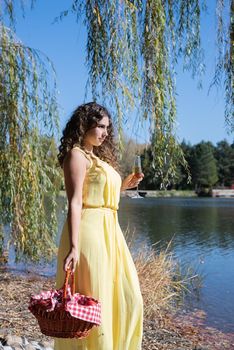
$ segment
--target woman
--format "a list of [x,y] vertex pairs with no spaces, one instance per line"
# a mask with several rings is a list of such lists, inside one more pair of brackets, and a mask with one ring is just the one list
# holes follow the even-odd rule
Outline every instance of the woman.
[[94,297],[101,302],[102,322],[101,326],[92,328],[89,337],[82,339],[67,339],[55,338],[55,350],[141,350],[143,315],[143,303],[136,269],[119,225],[117,214],[120,192],[128,188],[135,188],[145,175],[138,177],[131,174],[122,181],[120,176],[116,169],[118,169],[113,127],[110,115],[107,109],[96,103],[92,102],[80,106],[76,109],[64,129],[58,156],[59,163],[63,169],[68,203],[68,214],[62,233],[58,253],[56,284],[56,288],[61,288],[64,282],[66,270],[70,264],[75,275],[75,284],[76,292]]

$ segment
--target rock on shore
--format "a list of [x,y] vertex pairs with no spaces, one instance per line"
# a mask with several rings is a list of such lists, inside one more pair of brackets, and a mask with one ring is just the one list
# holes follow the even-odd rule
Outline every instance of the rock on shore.
[[25,338],[27,337],[8,334],[2,330],[0,332],[0,350],[53,350],[53,340],[49,341],[42,341],[40,342],[27,340],[29,339]]

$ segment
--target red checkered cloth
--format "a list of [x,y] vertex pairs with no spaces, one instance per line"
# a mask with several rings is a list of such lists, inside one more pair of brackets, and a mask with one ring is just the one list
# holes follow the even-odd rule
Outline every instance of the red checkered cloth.
[[[66,300],[64,305],[64,309],[70,313],[73,317],[99,325],[101,324],[101,306],[100,302],[91,297],[76,293],[72,296],[70,285],[68,285],[67,290],[67,295]],[[57,290],[45,291],[47,292],[42,291],[40,294],[31,296],[29,307],[30,312],[35,304],[40,305],[45,311],[50,312],[54,310],[62,307],[63,295],[63,288]]]

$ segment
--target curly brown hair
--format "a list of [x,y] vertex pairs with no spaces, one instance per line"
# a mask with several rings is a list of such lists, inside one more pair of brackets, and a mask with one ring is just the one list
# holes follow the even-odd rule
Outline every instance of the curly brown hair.
[[67,154],[73,147],[75,145],[79,146],[82,149],[84,149],[83,141],[86,132],[93,127],[97,126],[98,122],[104,117],[109,117],[108,135],[100,146],[97,147],[93,146],[93,153],[101,159],[105,161],[111,165],[117,170],[119,170],[119,166],[117,153],[117,149],[114,134],[114,130],[110,114],[106,108],[100,105],[95,102],[88,102],[90,103],[83,104],[77,107],[68,121],[63,131],[63,135],[60,140],[59,152],[57,156],[59,166],[63,167],[63,162]]

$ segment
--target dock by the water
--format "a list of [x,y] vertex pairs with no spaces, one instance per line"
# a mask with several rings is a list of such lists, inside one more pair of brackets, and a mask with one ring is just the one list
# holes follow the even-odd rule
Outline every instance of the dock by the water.
[[234,199],[234,189],[213,189],[212,192],[212,197],[233,197]]

